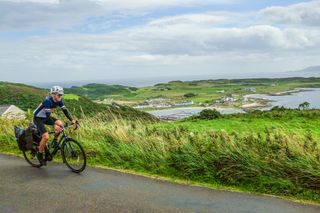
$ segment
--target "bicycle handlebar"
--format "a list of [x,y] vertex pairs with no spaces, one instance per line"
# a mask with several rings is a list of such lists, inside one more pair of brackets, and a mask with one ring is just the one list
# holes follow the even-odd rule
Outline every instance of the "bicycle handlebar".
[[66,128],[70,126],[76,125],[74,129],[72,130],[76,130],[78,127],[79,123],[77,120],[75,123],[69,122],[65,122],[65,123],[63,126],[59,126],[62,128]]

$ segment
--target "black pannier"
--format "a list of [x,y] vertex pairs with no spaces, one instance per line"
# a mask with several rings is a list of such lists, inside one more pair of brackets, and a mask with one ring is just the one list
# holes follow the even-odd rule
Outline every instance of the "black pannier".
[[23,128],[16,126],[15,125],[14,129],[16,140],[18,144],[19,149],[23,151],[27,150],[26,149],[26,143],[24,139],[25,131]]
[[22,127],[15,126],[14,129],[16,140],[18,144],[19,149],[23,151],[30,150],[34,148],[33,140],[38,142],[37,132],[37,128],[35,124],[31,123],[30,123],[28,128],[26,129],[20,128]]

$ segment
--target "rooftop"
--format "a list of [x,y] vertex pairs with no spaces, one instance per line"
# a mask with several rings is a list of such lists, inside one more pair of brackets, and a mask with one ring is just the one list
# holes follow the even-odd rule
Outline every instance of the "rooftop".
[[0,105],[0,115],[1,115],[12,105]]

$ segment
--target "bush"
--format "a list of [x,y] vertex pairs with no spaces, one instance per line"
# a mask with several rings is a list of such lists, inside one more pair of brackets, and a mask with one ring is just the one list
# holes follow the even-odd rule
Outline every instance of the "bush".
[[221,113],[219,112],[215,109],[204,109],[206,110],[202,110],[200,113],[199,118],[202,119],[210,120],[219,118],[221,117]]
[[188,93],[184,94],[185,99],[186,98],[189,98],[197,96],[197,94],[193,93]]

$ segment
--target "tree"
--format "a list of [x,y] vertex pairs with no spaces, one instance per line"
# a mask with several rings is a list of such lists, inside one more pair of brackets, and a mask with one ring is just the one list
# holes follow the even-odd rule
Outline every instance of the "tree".
[[209,120],[211,120],[221,117],[221,113],[215,109],[205,109],[206,110],[202,110],[200,113],[199,118]]
[[184,95],[185,98],[190,98],[198,95],[194,93],[187,93],[185,94]]
[[310,103],[308,102],[304,102],[300,104],[298,108],[304,110],[309,109],[310,105]]

